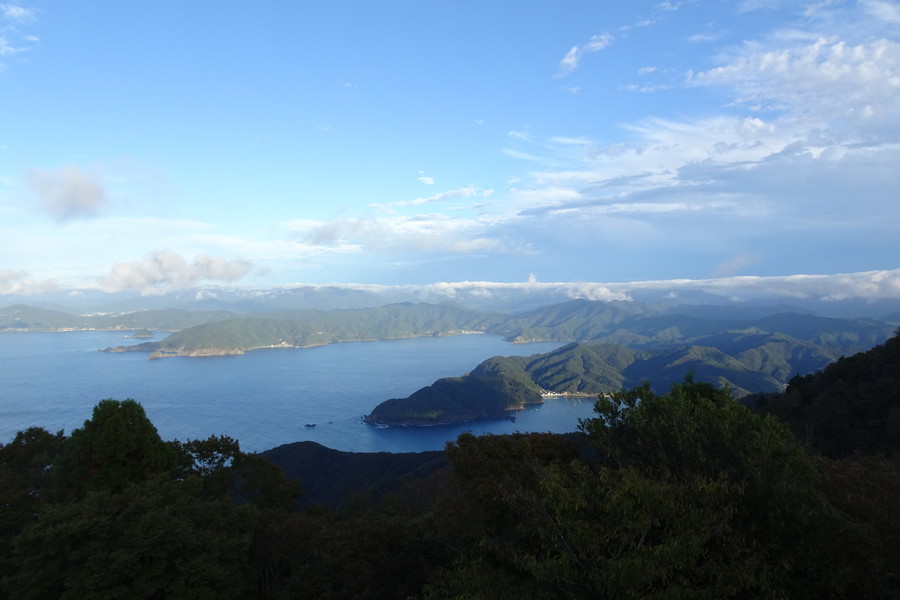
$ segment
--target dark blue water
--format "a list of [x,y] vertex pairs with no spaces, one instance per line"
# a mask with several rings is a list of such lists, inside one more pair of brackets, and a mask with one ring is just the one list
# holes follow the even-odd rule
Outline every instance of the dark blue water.
[[516,413],[516,419],[423,428],[377,427],[361,423],[361,418],[384,399],[404,397],[441,377],[462,375],[490,356],[528,355],[546,352],[558,347],[559,343],[510,344],[496,337],[481,335],[338,344],[310,349],[278,349],[253,351],[241,356],[150,360],[142,353],[103,353],[96,350],[129,342],[118,332],[70,332],[62,333],[0,333],[0,442],[8,442],[18,431],[33,425],[69,432],[85,422],[98,400],[133,398],[141,403],[164,439],[202,439],[216,433],[238,439],[243,450],[259,451],[295,441],[310,440],[338,450],[403,452],[440,449],[463,431],[501,433],[517,431],[565,432],[576,429],[578,418],[592,416],[593,400],[550,399],[545,404]]

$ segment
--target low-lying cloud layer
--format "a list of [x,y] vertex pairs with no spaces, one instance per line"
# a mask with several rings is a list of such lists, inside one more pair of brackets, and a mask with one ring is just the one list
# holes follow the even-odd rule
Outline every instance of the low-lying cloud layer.
[[631,300],[635,293],[645,291],[672,292],[703,292],[729,298],[736,301],[754,300],[762,298],[783,299],[810,299],[833,301],[855,298],[868,299],[900,299],[900,269],[894,270],[826,275],[797,275],[777,277],[728,277],[722,278],[619,282],[540,282],[533,278],[525,282],[446,282],[418,287],[451,297],[462,294],[485,295],[501,291],[538,292],[556,291],[563,292],[569,297],[603,301]]

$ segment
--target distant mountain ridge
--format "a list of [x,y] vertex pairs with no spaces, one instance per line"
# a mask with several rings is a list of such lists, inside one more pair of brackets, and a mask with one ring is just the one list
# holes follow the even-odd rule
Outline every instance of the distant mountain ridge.
[[806,314],[781,314],[741,320],[706,319],[694,315],[667,314],[653,307],[646,317],[628,303],[595,303],[576,301],[523,314],[504,323],[507,339],[532,341],[577,338],[578,342],[546,354],[529,357],[496,357],[483,362],[465,376],[439,380],[406,398],[391,399],[377,406],[366,418],[367,422],[391,425],[427,425],[504,417],[528,404],[539,403],[547,393],[596,395],[639,385],[642,380],[650,380],[660,392],[692,372],[697,379],[732,389],[738,395],[781,392],[791,377],[816,371],[843,356],[863,351],[885,340],[894,329],[891,324],[868,319],[835,319]]
[[75,315],[62,311],[17,304],[0,309],[0,331],[43,331],[124,330],[145,330],[176,331],[211,322],[241,316],[229,311],[191,311],[179,309],[168,309],[150,310],[119,314]]
[[221,311],[192,312],[175,309],[115,315],[74,316],[63,312],[17,305],[0,310],[0,331],[107,329],[112,330],[145,330],[183,327],[165,339],[105,349],[112,352],[147,352],[152,357],[233,355],[260,348],[301,348],[343,342],[482,333],[501,336],[512,342],[555,341],[571,343],[548,355],[488,359],[464,376],[439,380],[406,398],[386,400],[367,417],[371,423],[422,425],[508,416],[528,404],[539,403],[546,393],[594,395],[633,386],[648,378],[663,390],[692,371],[698,379],[733,388],[737,395],[780,392],[792,376],[813,372],[842,357],[866,350],[886,340],[897,324],[871,319],[823,317],[806,313],[775,313],[754,308],[747,319],[738,310],[711,310],[709,316],[697,307],[618,301],[574,300],[512,315],[471,310],[453,304],[401,303],[371,308],[323,310],[319,309],[283,310],[244,315]]
[[476,311],[449,304],[402,303],[364,309],[274,311],[246,316],[212,313],[213,321],[182,330],[161,341],[135,346],[123,346],[109,350],[151,352],[158,356],[189,356],[239,353],[256,348],[289,347],[306,347],[338,342],[468,333],[488,333],[518,343],[545,341],[608,343],[637,348],[648,348],[663,345],[706,345],[711,336],[726,335],[736,339],[751,335],[765,336],[779,334],[835,350],[827,353],[832,358],[867,349],[884,340],[894,328],[892,324],[872,319],[829,318],[808,314],[771,314],[749,319],[708,318],[679,312],[679,307],[619,301],[610,302],[576,300],[514,315]]
[[[441,379],[406,398],[392,399],[380,404],[364,419],[368,422],[385,425],[431,425],[508,417],[526,405],[541,403],[547,395],[569,395],[594,396],[637,386],[644,380],[651,380],[655,390],[664,390],[691,373],[699,380],[713,383],[719,387],[727,386],[740,396],[755,392],[776,392],[784,389],[784,383],[765,370],[756,370],[739,359],[710,346],[684,346],[662,347],[651,350],[633,350],[621,345],[573,343],[551,352],[527,357],[494,357],[479,364],[472,372],[461,377]],[[819,368],[829,363],[824,355],[818,363]]]
[[443,336],[486,332],[505,317],[444,305],[402,303],[369,309],[278,311],[257,316],[242,317],[208,323],[177,332],[160,341],[106,349],[112,352],[149,352],[153,358],[172,356],[202,356],[240,354],[249,350],[264,348],[304,348],[342,342],[399,339],[428,336]]

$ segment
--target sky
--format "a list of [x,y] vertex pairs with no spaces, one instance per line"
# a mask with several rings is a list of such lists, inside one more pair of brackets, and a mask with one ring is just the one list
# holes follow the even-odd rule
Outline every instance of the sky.
[[795,282],[815,281],[823,296],[835,292],[822,282],[852,282],[853,294],[900,298],[900,1],[889,0],[491,1],[174,2],[66,1],[0,2],[0,296],[63,289],[154,294],[206,285],[260,288],[297,284],[427,285],[442,282]]

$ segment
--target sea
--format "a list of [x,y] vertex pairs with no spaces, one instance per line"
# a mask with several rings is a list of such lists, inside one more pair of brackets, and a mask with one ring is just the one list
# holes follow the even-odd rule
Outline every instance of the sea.
[[525,432],[569,432],[577,429],[579,419],[593,416],[593,398],[549,398],[543,403],[512,414],[512,418],[427,427],[384,427],[364,423],[361,419],[383,400],[407,396],[439,378],[462,375],[492,356],[525,356],[548,352],[562,345],[555,342],[512,344],[498,337],[481,334],[333,344],[314,348],[254,350],[238,356],[206,357],[180,357],[151,360],[143,353],[104,353],[99,349],[144,341],[123,339],[123,332],[89,331],[52,333],[0,332],[0,443],[8,443],[18,431],[34,426],[69,433],[90,418],[93,406],[102,399],[133,399],[140,402],[163,439],[183,441],[224,434],[238,440],[243,451],[257,452],[297,441],[313,441],[337,450],[356,452],[412,452],[442,449],[466,430],[475,434]]

